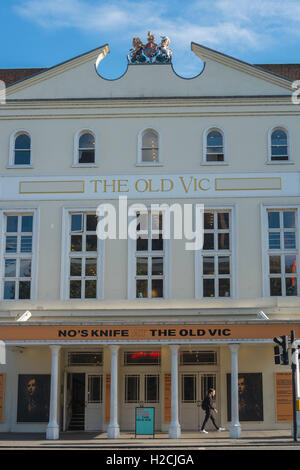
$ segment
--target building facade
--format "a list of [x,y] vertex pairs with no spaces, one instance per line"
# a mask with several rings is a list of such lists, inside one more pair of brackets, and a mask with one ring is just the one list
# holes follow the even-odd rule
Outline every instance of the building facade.
[[[291,408],[284,398],[290,391],[290,366],[274,365],[273,337],[294,333],[300,338],[299,253],[300,158],[299,107],[292,102],[292,80],[264,68],[254,66],[192,42],[192,51],[205,63],[201,74],[189,80],[175,74],[171,61],[131,60],[125,74],[117,80],[105,80],[96,69],[109,50],[106,45],[49,69],[42,69],[24,78],[16,73],[6,90],[6,102],[0,105],[0,166],[1,231],[0,262],[1,275],[0,340],[5,343],[6,359],[0,367],[0,432],[46,432],[48,438],[58,438],[61,430],[89,430],[107,432],[110,439],[135,429],[135,411],[138,406],[155,408],[155,430],[168,432],[171,439],[186,431],[198,431],[205,414],[200,404],[210,386],[216,389],[217,422],[229,430],[232,437],[241,437],[242,430],[287,429],[291,424]],[[190,249],[192,234],[175,237],[171,223],[170,238],[163,236],[168,225],[168,207],[199,223],[196,215],[198,206],[203,204],[203,249]],[[106,202],[116,213],[117,239],[99,237],[97,208]],[[137,222],[137,238],[127,236],[127,228]],[[24,323],[19,316],[28,311],[30,318]]]

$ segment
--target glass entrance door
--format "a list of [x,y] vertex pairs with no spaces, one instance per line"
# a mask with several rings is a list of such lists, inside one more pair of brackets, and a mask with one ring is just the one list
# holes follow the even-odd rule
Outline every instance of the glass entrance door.
[[155,407],[155,428],[160,429],[160,374],[148,372],[150,373],[126,374],[123,377],[123,405],[121,411],[121,425],[122,429],[127,430],[134,431],[135,427],[135,410],[137,406],[148,407]]
[[86,373],[86,391],[85,398],[86,396],[85,409],[85,430],[89,431],[96,430],[102,430],[103,426],[103,376],[101,375],[92,374]]
[[67,395],[68,397],[66,407],[67,405],[67,429],[73,431],[83,431],[85,422],[85,373],[72,373],[68,374],[67,387]]
[[[209,388],[213,388],[216,389],[216,401],[217,403],[218,395],[216,385],[216,374],[202,373],[187,373],[181,373],[180,400],[180,423],[183,430],[189,430],[198,431],[200,428],[205,415],[205,411],[201,409],[201,404]],[[208,423],[207,429],[210,429],[211,423]]]

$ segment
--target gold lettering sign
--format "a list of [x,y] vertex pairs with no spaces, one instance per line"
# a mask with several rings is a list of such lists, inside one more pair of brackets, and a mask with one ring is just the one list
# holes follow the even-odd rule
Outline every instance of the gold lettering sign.
[[[90,178],[86,176],[76,180],[67,178],[47,180],[44,176],[33,180],[18,178],[3,178],[3,188],[5,199],[14,199],[17,194],[26,194],[31,200],[34,195],[45,195],[40,198],[45,199],[47,194],[50,199],[57,199],[59,194],[69,194],[68,199],[75,199],[77,194],[81,194],[83,198],[90,197],[95,200],[99,195],[106,199],[116,199],[121,195],[140,198],[146,197],[153,198],[157,196],[164,198],[171,196],[182,198],[206,197],[214,194],[218,197],[222,197],[223,192],[246,192],[252,196],[258,192],[262,194],[266,191],[278,192],[283,191],[290,195],[291,188],[297,187],[296,178],[291,173],[278,176],[271,174],[251,175],[247,173],[228,175],[200,174],[172,174],[138,175],[134,174],[124,175],[109,175]],[[296,196],[299,191],[295,190],[292,194]]]
[[163,193],[172,191],[176,186],[179,190],[183,190],[185,194],[190,194],[202,192],[211,189],[211,179],[207,177],[202,178],[191,176],[177,176],[179,177],[159,178],[144,178],[140,177],[133,180],[131,182],[127,179],[93,179],[89,182],[93,184],[93,193],[127,193],[131,190],[133,190],[137,193]]

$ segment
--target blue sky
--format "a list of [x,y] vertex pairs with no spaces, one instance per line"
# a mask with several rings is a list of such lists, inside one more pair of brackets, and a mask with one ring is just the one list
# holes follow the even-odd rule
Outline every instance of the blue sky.
[[153,0],[106,0],[1,0],[0,5],[1,28],[0,68],[47,67],[51,66],[107,43],[110,48],[110,53],[100,65],[100,73],[108,78],[116,78],[122,74],[126,67],[126,59],[134,36],[139,36],[143,42],[147,40],[147,33],[150,29],[154,34],[158,43],[161,35],[168,35],[171,40],[171,47],[173,51],[173,65],[178,74],[188,77],[197,74],[202,68],[201,62],[191,51],[190,45],[192,41],[220,51],[250,63],[300,63],[300,0],[167,0],[163,1]]

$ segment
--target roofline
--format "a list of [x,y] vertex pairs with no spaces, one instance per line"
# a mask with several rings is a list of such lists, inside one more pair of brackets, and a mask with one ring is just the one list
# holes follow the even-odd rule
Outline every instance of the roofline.
[[[107,43],[102,46],[97,47],[87,52],[85,52],[74,57],[59,63],[44,70],[41,71],[17,81],[9,84],[6,88],[9,88],[15,85],[23,82],[38,76],[49,72],[54,70],[59,67],[63,66],[75,60],[76,60],[93,53],[99,50],[99,54],[101,49],[102,50],[106,48],[108,53],[110,52],[108,43]],[[15,70],[23,70],[21,69],[12,69]]]
[[245,66],[250,67],[254,69],[269,75],[276,77],[289,83],[293,82],[294,81],[290,79],[275,73],[262,68],[258,65],[254,65],[236,58],[227,54],[223,53],[194,42],[191,42],[191,50],[194,52],[193,46],[195,46],[205,50],[209,53],[211,53],[218,56],[226,58],[232,61],[237,62]]
[[[260,78],[262,78],[261,74],[265,75],[265,79],[273,77],[278,80],[276,84],[279,86],[286,87],[291,84],[293,80],[284,76],[264,68],[259,64],[254,65],[231,56],[202,45],[195,42],[191,42],[191,48],[193,52],[201,58],[201,51],[205,59],[205,50],[208,54],[207,58],[211,58],[208,56],[213,56],[212,58],[218,61],[218,57],[220,62],[227,66],[226,60],[220,60],[221,58],[226,59],[234,63],[240,64],[247,68],[249,73],[251,74],[251,68],[255,75],[255,71],[259,72]],[[104,45],[78,55],[72,58],[59,63],[51,67],[43,69],[33,74],[11,83],[6,86],[6,89],[11,89],[11,87],[25,83],[29,80],[32,80],[45,74],[48,74],[54,71],[60,67],[64,67],[65,65],[84,57],[99,51],[99,56],[102,50],[105,54],[105,55],[110,52],[108,43],[104,44]],[[4,70],[30,70],[30,66],[29,68],[3,69]],[[198,47],[200,51],[195,52]],[[284,65],[282,64],[272,64],[275,65]],[[281,83],[277,83],[279,79]],[[247,73],[247,70],[243,71]]]
[[[288,78],[284,76],[274,72],[266,69],[261,66],[262,65],[257,64],[255,65],[253,65],[251,66],[257,69],[272,75],[288,81],[288,82],[293,83],[294,80]],[[285,64],[283,65],[288,65],[286,64]],[[250,63],[249,65],[251,65]],[[266,63],[265,65],[267,65]]]

